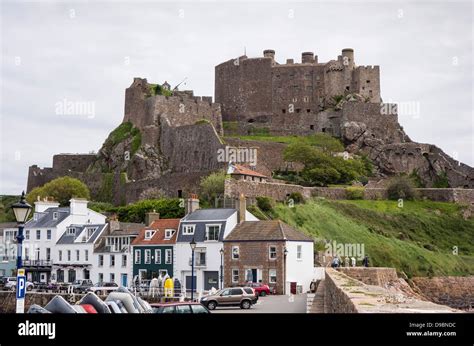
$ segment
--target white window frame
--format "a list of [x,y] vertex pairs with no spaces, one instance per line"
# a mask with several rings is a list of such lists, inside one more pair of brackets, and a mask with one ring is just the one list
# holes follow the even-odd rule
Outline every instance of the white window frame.
[[104,258],[102,254],[98,255],[98,265],[99,267],[103,267],[104,262]]
[[110,257],[110,267],[115,267],[115,255],[111,254]]
[[[232,283],[238,283],[239,281],[239,269],[232,269]],[[238,280],[235,280],[236,279]]]
[[67,250],[67,261],[70,262],[71,260],[71,250]]
[[144,264],[151,264],[151,250],[149,249],[144,249],[145,253],[144,256],[145,254]]
[[297,260],[301,261],[303,259],[302,252],[302,245],[297,245]]
[[41,240],[41,230],[36,230],[36,240]]
[[85,261],[88,261],[89,257],[89,254],[87,249],[86,249],[84,254],[85,256]]
[[[232,260],[239,260],[240,258],[240,250],[239,246],[232,246]],[[235,255],[234,250],[235,249],[237,249],[237,257],[233,256]]]
[[[275,269],[269,269],[269,283],[272,283],[273,284],[277,283],[277,270]],[[275,281],[272,281],[272,277],[276,278],[275,279]],[[274,272],[274,275],[271,274]]]
[[183,235],[194,235],[195,229],[196,224],[186,224],[188,225],[183,225]]
[[80,250],[77,249],[76,252],[76,261],[78,261],[79,263],[80,259]]
[[151,240],[153,237],[155,233],[155,230],[145,230],[145,236],[144,240]]
[[154,263],[157,264],[161,264],[161,249],[155,249],[155,256]]
[[172,238],[174,234],[175,230],[173,229],[165,229],[165,239],[168,240]]
[[[219,224],[206,224],[206,228],[205,241],[208,242],[218,242],[219,240],[220,233],[221,229],[221,225]],[[218,228],[217,239],[209,239],[209,228],[211,228],[212,227],[216,227]]]
[[53,220],[57,220],[58,218],[58,212],[53,212],[52,216]]
[[58,250],[58,255],[59,261],[62,261],[62,250]]
[[30,232],[31,231],[27,230],[25,232],[25,240],[29,240],[30,238]]
[[141,264],[141,251],[140,249],[136,249],[135,251],[134,264]]
[[110,282],[115,282],[115,273],[110,273],[109,278],[110,276]]
[[172,264],[172,250],[170,249],[165,249],[165,264]]
[[127,265],[127,256],[128,255],[124,254],[122,256],[122,267],[126,267]]
[[49,229],[45,232],[47,233],[46,240],[51,240],[52,238],[52,231],[53,230]]
[[[277,258],[277,246],[275,245],[269,245],[268,252],[268,256],[269,260],[276,260]],[[273,252],[275,256],[273,258],[272,256]],[[272,248],[276,249],[274,250],[276,251],[272,251]]]

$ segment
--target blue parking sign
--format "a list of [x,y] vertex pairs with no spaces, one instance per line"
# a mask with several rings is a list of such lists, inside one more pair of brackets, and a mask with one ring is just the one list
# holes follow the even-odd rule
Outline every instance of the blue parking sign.
[[24,276],[18,276],[17,278],[16,297],[18,299],[24,299],[25,295],[26,287],[26,277]]

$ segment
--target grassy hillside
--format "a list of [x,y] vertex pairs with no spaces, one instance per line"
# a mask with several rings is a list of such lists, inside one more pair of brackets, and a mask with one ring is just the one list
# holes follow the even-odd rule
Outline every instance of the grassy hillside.
[[[474,218],[464,220],[461,215],[462,207],[455,204],[426,201],[406,201],[403,208],[399,208],[396,202],[388,201],[333,201],[315,200],[291,208],[279,203],[274,209],[274,215],[317,239],[325,239],[342,243],[358,243],[365,244],[365,251],[370,257],[371,265],[395,267],[400,272],[405,272],[408,276],[467,275],[474,275]],[[453,246],[458,246],[458,255],[453,254]]]

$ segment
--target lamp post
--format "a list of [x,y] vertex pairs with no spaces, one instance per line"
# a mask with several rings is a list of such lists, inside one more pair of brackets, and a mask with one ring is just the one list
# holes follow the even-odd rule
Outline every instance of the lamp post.
[[194,295],[194,252],[196,247],[196,243],[193,236],[191,243],[190,241],[190,245],[192,252],[192,259],[191,263],[192,271],[191,292],[191,301],[193,301]]
[[25,194],[23,190],[20,201],[12,205],[12,207],[18,226],[18,233],[16,238],[17,240],[17,271],[22,268],[22,245],[24,238],[23,232],[25,223],[32,209],[31,205],[28,204],[25,199]]
[[220,272],[220,289],[223,289],[223,258],[224,250],[222,247],[220,250],[221,259]]
[[284,290],[283,294],[284,294],[288,293],[286,291],[286,260],[288,252],[287,248],[285,246],[284,251],[284,272],[283,283],[284,285],[283,290]]

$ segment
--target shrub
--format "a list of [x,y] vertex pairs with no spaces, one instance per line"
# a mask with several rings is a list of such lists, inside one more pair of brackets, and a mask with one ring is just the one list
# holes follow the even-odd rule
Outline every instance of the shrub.
[[438,174],[437,177],[434,182],[433,185],[434,188],[450,188],[448,178],[446,172],[442,172]]
[[144,222],[146,213],[154,211],[160,214],[160,218],[166,219],[167,218],[181,218],[184,214],[184,209],[179,199],[159,199],[155,200],[142,200],[133,204],[112,209],[108,211],[116,211],[118,215],[119,220],[123,222],[135,222],[137,223]]
[[212,173],[206,177],[202,177],[200,184],[200,189],[202,197],[209,202],[216,198],[221,197],[224,193],[224,187],[226,175],[225,172],[215,172],[217,173]]
[[256,197],[257,202],[257,206],[264,212],[268,212],[272,211],[275,204],[274,200],[269,197]]
[[41,187],[34,188],[27,196],[27,200],[31,205],[37,200],[38,196],[41,198],[52,197],[55,201],[59,202],[61,206],[69,205],[69,200],[72,198],[82,198],[90,200],[90,193],[88,187],[84,183],[77,179],[68,176],[57,178],[47,183]]
[[364,199],[364,190],[366,190],[362,187],[347,187],[345,190],[346,194],[346,198],[352,200]]
[[414,189],[413,182],[408,177],[400,176],[392,179],[389,184],[387,190],[388,198],[392,200],[396,200],[401,199],[411,200],[416,197],[416,193]]
[[292,192],[288,197],[288,201],[291,200],[296,204],[304,203],[304,198],[300,192]]

